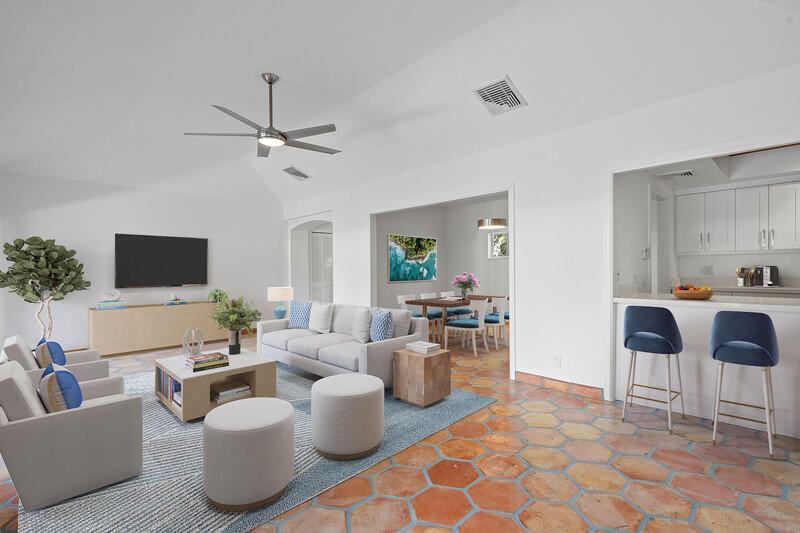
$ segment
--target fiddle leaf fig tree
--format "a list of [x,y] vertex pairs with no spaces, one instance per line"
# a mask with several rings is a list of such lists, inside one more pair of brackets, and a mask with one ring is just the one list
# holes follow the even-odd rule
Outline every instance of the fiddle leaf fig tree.
[[[61,300],[72,291],[85,290],[90,286],[90,282],[84,279],[83,265],[75,258],[76,252],[58,244],[52,239],[45,240],[37,236],[24,239],[16,239],[11,243],[3,243],[3,253],[11,264],[7,271],[0,271],[0,288],[7,287],[10,291],[18,294],[28,303],[39,304],[35,315],[42,329],[42,338],[48,339],[52,331],[53,322],[50,307],[51,302]],[[41,315],[42,311],[46,311],[47,324],[43,321]]]

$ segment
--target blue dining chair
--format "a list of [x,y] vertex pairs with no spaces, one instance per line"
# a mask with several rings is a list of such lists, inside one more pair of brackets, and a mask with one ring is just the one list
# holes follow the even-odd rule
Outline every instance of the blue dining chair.
[[[685,418],[679,355],[683,348],[681,335],[673,314],[667,308],[643,306],[629,306],[625,309],[623,330],[624,338],[624,346],[631,351],[626,393],[622,413],[622,421],[624,421],[629,398],[632,407],[632,398],[637,398],[667,404],[667,424],[670,435],[672,431],[672,402],[680,395],[682,417]],[[639,352],[664,355],[666,362],[666,389],[652,386],[635,383],[636,361]],[[666,392],[667,401],[634,394],[634,387],[639,387]],[[671,355],[675,358],[678,375],[679,391],[673,392],[671,376]]]
[[[712,444],[716,444],[717,425],[720,415],[766,424],[767,429],[770,457],[774,459],[773,446],[773,439],[776,434],[774,399],[771,370],[779,361],[779,352],[777,338],[773,322],[768,315],[761,313],[734,311],[720,311],[714,316],[709,347],[711,357],[718,362],[714,408]],[[764,407],[760,406],[729,401],[721,399],[723,371],[725,363],[759,367],[762,371],[762,380],[764,400]],[[727,413],[720,413],[720,403],[725,403],[765,410],[765,422]]]
[[[447,317],[449,321],[456,318],[465,318],[470,316],[474,312],[468,308],[447,308]],[[455,291],[443,291],[439,293],[442,298],[455,296]]]

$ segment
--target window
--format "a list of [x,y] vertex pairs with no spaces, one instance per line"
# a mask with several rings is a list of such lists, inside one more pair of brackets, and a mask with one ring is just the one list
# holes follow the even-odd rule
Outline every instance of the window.
[[488,258],[508,258],[508,232],[490,232],[488,235]]

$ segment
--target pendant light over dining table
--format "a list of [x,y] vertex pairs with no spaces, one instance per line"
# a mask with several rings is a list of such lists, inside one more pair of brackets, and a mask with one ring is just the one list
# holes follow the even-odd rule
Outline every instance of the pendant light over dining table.
[[489,230],[500,229],[504,229],[507,227],[507,223],[506,219],[502,218],[484,218],[478,220],[478,229],[485,229]]

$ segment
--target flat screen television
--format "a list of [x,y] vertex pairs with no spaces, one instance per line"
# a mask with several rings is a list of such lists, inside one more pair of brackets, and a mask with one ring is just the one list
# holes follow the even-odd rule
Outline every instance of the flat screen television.
[[207,258],[208,240],[201,238],[171,237],[124,234],[115,234],[115,287],[120,288],[201,285],[207,284]]

